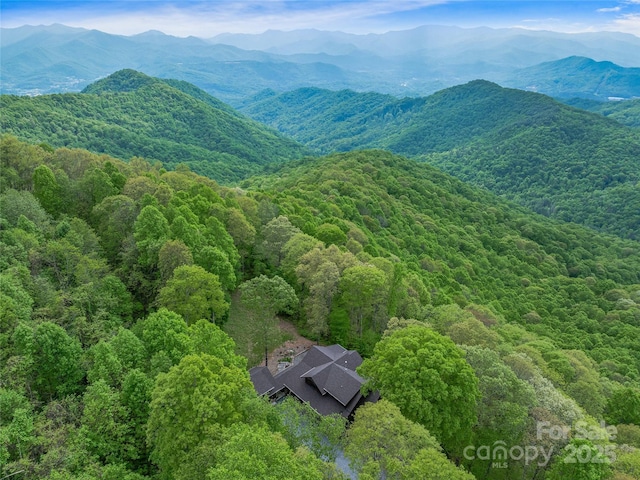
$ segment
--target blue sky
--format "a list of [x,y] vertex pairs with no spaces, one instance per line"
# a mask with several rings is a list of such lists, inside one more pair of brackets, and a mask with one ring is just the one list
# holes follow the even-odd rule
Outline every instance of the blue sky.
[[630,33],[640,36],[640,0],[605,0],[569,1],[543,0],[539,1],[519,0],[504,1],[468,0],[294,0],[166,1],[162,0],[100,1],[2,0],[0,4],[1,22],[3,27],[60,23],[71,26],[92,28],[112,33],[129,35],[153,29],[177,36],[211,37],[223,32],[242,33],[259,33],[268,29],[289,30],[304,28],[315,28],[323,30],[338,30],[355,33],[381,33],[392,30],[400,30],[428,24],[453,25],[464,27],[486,26],[493,27],[517,27],[549,30],[569,33],[607,30]]

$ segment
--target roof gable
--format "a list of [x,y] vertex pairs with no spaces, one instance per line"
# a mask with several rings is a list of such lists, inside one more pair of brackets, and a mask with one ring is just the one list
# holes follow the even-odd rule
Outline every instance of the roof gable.
[[[302,401],[307,402],[319,413],[325,415],[332,413],[339,413],[348,418],[355,408],[364,400],[360,392],[361,388],[365,381],[355,370],[362,362],[361,356],[355,351],[350,351],[339,345],[330,346],[313,346],[304,355],[298,364],[285,369],[274,376],[264,367],[257,367],[251,370],[251,378],[257,392],[262,395],[267,393],[271,396],[280,391],[286,389]],[[268,375],[272,379],[264,378]]]

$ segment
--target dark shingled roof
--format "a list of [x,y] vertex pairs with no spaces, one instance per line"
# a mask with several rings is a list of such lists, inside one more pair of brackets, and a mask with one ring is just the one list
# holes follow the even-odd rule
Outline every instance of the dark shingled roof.
[[261,395],[266,394],[272,396],[283,390],[288,391],[302,401],[307,402],[319,413],[325,415],[336,413],[349,417],[358,405],[365,401],[376,401],[378,397],[377,393],[372,393],[365,398],[360,394],[360,389],[365,380],[354,371],[362,362],[361,356],[355,351],[350,351],[337,344],[329,346],[314,346],[307,351],[299,363],[280,372],[274,376],[264,367],[256,367],[251,370],[251,379],[257,392]]
[[274,390],[275,386],[274,380],[272,375],[266,366],[262,367],[255,367],[250,370],[250,377],[255,389],[259,395],[270,394]]

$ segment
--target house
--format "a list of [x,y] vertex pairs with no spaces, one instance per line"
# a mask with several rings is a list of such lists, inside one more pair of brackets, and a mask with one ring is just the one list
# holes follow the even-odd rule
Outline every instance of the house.
[[371,392],[365,397],[359,392],[365,381],[355,370],[363,362],[358,352],[346,349],[339,345],[330,346],[314,346],[299,356],[293,365],[274,375],[265,367],[255,367],[250,370],[251,379],[255,389],[259,395],[266,395],[274,401],[291,394],[303,402],[308,402],[310,406],[320,414],[325,415],[336,413],[350,419],[358,406],[367,401],[376,401],[379,397],[378,392]]

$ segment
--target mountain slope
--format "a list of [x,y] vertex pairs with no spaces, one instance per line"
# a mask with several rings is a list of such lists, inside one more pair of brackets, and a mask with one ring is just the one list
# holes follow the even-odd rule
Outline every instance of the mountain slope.
[[601,114],[605,116],[613,119],[624,125],[632,127],[640,127],[640,98],[636,99],[621,101],[603,102],[579,98],[567,99],[562,101],[565,103],[581,109]]
[[322,91],[306,89],[280,95],[267,95],[243,106],[243,112],[323,152],[368,147],[384,148],[396,153],[424,159],[452,174],[512,199],[541,213],[632,238],[640,238],[640,193],[635,185],[640,181],[640,132],[623,126],[612,120],[567,106],[543,95],[500,87],[485,81],[475,81],[468,84],[450,88],[428,97],[397,99],[380,95]]
[[[443,353],[466,359],[456,364],[470,373],[462,388],[475,384],[483,396],[470,416],[479,420],[460,431],[460,445],[485,445],[487,437],[517,446],[536,436],[539,419],[569,431],[578,419],[595,428],[602,418],[629,435],[611,441],[631,443],[640,418],[633,404],[640,393],[640,245],[535,215],[428,166],[381,151],[361,151],[290,163],[267,176],[246,180],[242,189],[225,187],[186,170],[168,171],[145,162],[126,163],[108,156],[64,148],[54,151],[5,136],[0,139],[3,173],[0,179],[0,281],[3,317],[0,356],[3,451],[2,474],[33,478],[122,478],[151,479],[168,474],[165,452],[147,440],[147,427],[161,416],[176,425],[176,466],[190,478],[204,478],[222,464],[218,478],[228,478],[230,469],[219,461],[231,450],[247,468],[243,478],[255,478],[265,465],[295,457],[316,466],[331,445],[326,438],[343,438],[343,427],[335,422],[305,422],[303,439],[286,403],[273,408],[259,403],[245,368],[255,362],[237,355],[267,345],[263,326],[277,325],[277,319],[235,295],[231,305],[222,300],[235,289],[277,280],[267,299],[288,289],[301,308],[286,310],[297,327],[322,344],[339,342],[375,360],[380,336],[407,327],[429,332],[436,342],[408,340],[392,349],[404,371],[393,377],[398,389],[411,392],[419,376],[450,384],[450,370],[439,359]],[[404,465],[408,456],[425,450],[424,434],[387,404],[365,424],[373,442],[407,440],[394,432],[409,432],[418,445],[405,442],[394,456]],[[492,468],[492,459],[460,460],[478,478],[560,478],[527,459],[511,459],[504,468]],[[226,442],[240,428],[283,446],[269,458],[255,455],[255,441]],[[223,440],[209,443],[200,423],[185,432],[182,425],[213,411],[204,421]],[[443,478],[476,478],[456,475],[442,452],[437,467]],[[548,450],[551,468],[564,460],[562,439]],[[217,311],[230,309],[226,332],[208,318]],[[324,478],[304,471],[291,477],[292,461],[282,466],[283,478]],[[408,476],[419,479],[434,464],[432,455]],[[301,442],[316,437],[302,457],[287,442]],[[445,408],[414,394],[412,404]],[[631,463],[622,459],[611,467],[622,475]],[[384,460],[370,459],[366,472],[389,464]],[[228,328],[236,317],[243,326],[243,333]],[[363,443],[344,449],[351,460]],[[618,446],[605,440],[597,445],[613,450]],[[232,420],[221,418],[230,411],[239,412]],[[193,395],[197,384],[206,395]],[[204,301],[213,294],[221,300]]]
[[634,91],[636,96],[640,96],[640,68],[624,68],[609,61],[597,62],[589,58],[573,56],[553,62],[549,62],[519,70],[513,73],[510,79],[504,81],[504,85],[512,87],[542,92],[548,95],[569,98],[573,97],[596,98],[605,100],[609,97],[619,97],[626,98]]
[[19,97],[3,95],[0,99],[3,112],[1,123],[3,132],[10,133],[27,140],[48,143],[54,146],[80,147],[126,159],[137,156],[160,161],[170,167],[186,162],[193,170],[223,182],[234,181],[256,172],[269,163],[284,161],[302,156],[304,148],[293,141],[283,137],[267,127],[233,112],[231,108],[192,86],[173,82],[165,82],[131,70],[122,70],[87,88],[86,93],[49,95],[36,97]]
[[[571,307],[578,305],[591,275],[602,288],[609,278],[631,286],[640,281],[640,244],[597,233],[580,226],[560,223],[507,204],[488,192],[468,185],[429,166],[379,151],[362,151],[331,155],[318,160],[289,163],[270,176],[250,179],[242,184],[250,191],[256,189],[279,205],[281,214],[286,215],[306,233],[311,234],[325,222],[337,225],[365,247],[365,251],[375,256],[396,256],[423,279],[433,305],[452,302],[490,305],[512,322],[525,324],[526,328],[554,339],[566,348],[580,348],[580,336],[598,335],[594,330],[573,335],[583,316]],[[542,316],[542,324],[529,323],[524,319],[531,310]],[[607,324],[594,321],[592,327],[601,332],[608,328]],[[353,225],[365,234],[355,235]],[[640,366],[636,351],[634,363]]]

